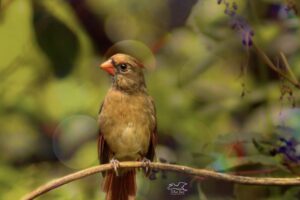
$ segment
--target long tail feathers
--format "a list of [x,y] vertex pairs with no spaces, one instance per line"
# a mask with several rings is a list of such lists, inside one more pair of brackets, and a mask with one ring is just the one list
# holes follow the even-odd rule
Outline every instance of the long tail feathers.
[[135,174],[136,174],[135,170],[131,170],[125,172],[118,176],[112,171],[110,171],[106,173],[103,187],[104,192],[106,192],[106,200],[135,200],[136,190]]

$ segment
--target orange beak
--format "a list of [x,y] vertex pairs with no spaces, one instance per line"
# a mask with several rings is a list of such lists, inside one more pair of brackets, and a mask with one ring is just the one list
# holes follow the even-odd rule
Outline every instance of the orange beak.
[[113,76],[115,75],[115,70],[113,65],[110,59],[106,61],[100,65],[100,68],[108,73]]

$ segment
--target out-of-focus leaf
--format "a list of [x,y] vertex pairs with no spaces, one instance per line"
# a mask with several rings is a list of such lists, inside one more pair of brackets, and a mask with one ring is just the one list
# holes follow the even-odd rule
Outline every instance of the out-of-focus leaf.
[[76,36],[69,27],[57,18],[39,3],[34,0],[33,7],[33,21],[32,19],[35,34],[38,44],[49,60],[53,69],[54,74],[58,77],[62,78],[66,76],[70,73],[74,66],[79,49],[79,42]]
[[170,0],[168,1],[170,8],[170,13],[171,15],[170,20],[171,18],[170,25],[169,25],[171,29],[186,25],[185,24],[187,19],[188,18],[193,7],[197,2],[197,0],[188,0],[184,1],[178,0]]
[[299,199],[300,193],[300,188],[299,186],[297,187],[293,187],[287,190],[284,195],[283,198],[284,199],[291,200],[295,200]]
[[93,87],[89,84],[82,84],[78,82],[73,78],[69,77],[71,78],[66,78],[62,80],[53,81],[45,87],[43,93],[40,93],[39,98],[42,105],[42,110],[39,111],[45,113],[50,119],[57,120],[61,120],[65,117],[79,113],[85,112],[91,112],[92,114],[96,114],[99,108],[101,101],[98,99],[102,99],[97,96],[97,89]]
[[[30,23],[31,11],[29,1],[17,0],[11,2],[8,6],[0,10],[1,15],[0,28],[0,58],[1,56],[0,63],[0,68],[1,72],[6,68],[11,67],[10,65],[14,63],[16,59],[20,58],[23,51],[26,47],[30,34]],[[0,0],[0,7],[2,7],[2,3]]]
[[[99,11],[98,9],[96,13],[93,13],[91,9],[89,8],[88,3],[90,3],[90,1],[80,0],[71,0],[67,1],[71,6],[73,9],[75,15],[77,16],[78,20],[84,28],[87,33],[92,41],[92,44],[102,53],[106,52],[109,47],[113,44],[105,33],[104,26],[104,19],[100,18],[97,18],[97,13],[98,15]],[[98,3],[103,1],[96,1]],[[94,9],[95,7],[90,6]]]
[[236,184],[234,188],[234,192],[236,199],[250,200],[257,199],[267,199],[268,196],[269,198],[269,193],[268,186],[253,186],[242,185]]
[[4,116],[0,117],[1,134],[0,135],[0,151],[6,153],[1,154],[0,159],[5,160],[9,162],[22,162],[22,159],[25,159],[35,153],[38,148],[38,136],[36,131],[29,122],[25,119],[18,115],[10,115],[8,114]]

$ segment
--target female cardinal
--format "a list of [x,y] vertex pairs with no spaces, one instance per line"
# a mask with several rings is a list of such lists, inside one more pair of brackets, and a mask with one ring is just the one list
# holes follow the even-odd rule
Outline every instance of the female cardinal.
[[98,121],[100,129],[98,143],[98,152],[100,163],[106,163],[111,162],[116,172],[110,171],[104,174],[104,183],[103,188],[106,193],[106,200],[124,200],[135,199],[136,188],[135,181],[135,169],[124,169],[117,174],[118,161],[144,161],[149,162],[153,160],[156,141],[157,128],[156,127],[156,116],[154,102],[152,98],[148,95],[143,73],[143,66],[140,61],[128,55],[122,54],[116,54],[99,66],[112,76],[112,85],[108,92],[100,109]]

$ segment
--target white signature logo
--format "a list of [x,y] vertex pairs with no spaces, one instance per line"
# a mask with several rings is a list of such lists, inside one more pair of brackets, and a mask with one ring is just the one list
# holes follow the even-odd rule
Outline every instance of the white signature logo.
[[188,191],[188,190],[184,188],[187,184],[186,182],[178,182],[177,184],[173,183],[170,183],[167,188],[169,191],[170,189],[170,194],[173,195],[184,195],[185,192]]

